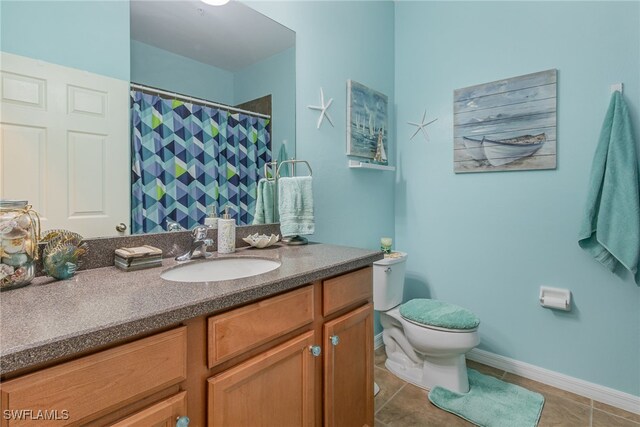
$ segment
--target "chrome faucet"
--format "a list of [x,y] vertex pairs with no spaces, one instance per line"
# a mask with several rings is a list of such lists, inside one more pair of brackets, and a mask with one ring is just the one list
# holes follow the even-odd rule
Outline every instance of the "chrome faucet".
[[183,254],[176,257],[176,261],[185,261],[200,257],[206,258],[212,255],[211,253],[207,252],[206,248],[213,245],[213,240],[207,238],[207,231],[209,227],[205,226],[198,226],[193,229],[192,234],[193,238],[189,250]]
[[171,221],[167,221],[167,231],[172,232],[186,230],[177,222]]

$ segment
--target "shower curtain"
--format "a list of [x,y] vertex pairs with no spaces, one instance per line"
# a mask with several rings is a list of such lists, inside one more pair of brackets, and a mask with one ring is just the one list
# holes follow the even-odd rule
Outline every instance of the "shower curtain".
[[214,209],[219,216],[227,205],[231,215],[239,225],[252,224],[257,194],[257,183],[264,173],[264,164],[271,161],[269,120],[244,114],[235,113],[131,90],[132,132],[132,233],[141,233],[166,231],[169,222],[175,222],[187,229],[203,223],[208,211]]

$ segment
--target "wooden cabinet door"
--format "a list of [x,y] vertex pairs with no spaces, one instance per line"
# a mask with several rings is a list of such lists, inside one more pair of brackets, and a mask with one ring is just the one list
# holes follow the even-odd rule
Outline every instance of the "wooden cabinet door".
[[312,426],[314,421],[314,402],[313,398],[315,359],[308,348],[314,344],[314,333],[310,331],[298,337],[286,342],[218,375],[208,379],[208,426],[213,427],[231,426],[236,427],[288,427]]
[[2,415],[0,422],[1,427],[26,426],[52,426],[83,425],[185,380],[187,373],[187,330],[184,326],[70,361],[7,381],[0,388],[1,411],[29,410],[36,414],[40,412],[53,412],[53,418],[38,419],[27,415],[19,419],[7,419]]
[[134,414],[112,425],[112,427],[175,427],[178,417],[186,415],[187,399],[187,393],[184,391],[161,401]]
[[373,426],[374,418],[373,373],[373,305],[369,303],[334,320],[326,323],[323,330],[324,368],[324,426],[352,427]]

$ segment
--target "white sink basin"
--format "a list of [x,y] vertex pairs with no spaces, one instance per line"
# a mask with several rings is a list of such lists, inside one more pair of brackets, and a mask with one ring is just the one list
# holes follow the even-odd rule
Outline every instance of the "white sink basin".
[[166,270],[161,274],[161,278],[171,281],[186,282],[211,282],[238,279],[262,274],[277,269],[282,264],[278,261],[257,258],[243,257],[230,257],[228,258],[220,258],[207,261],[197,262],[193,262]]

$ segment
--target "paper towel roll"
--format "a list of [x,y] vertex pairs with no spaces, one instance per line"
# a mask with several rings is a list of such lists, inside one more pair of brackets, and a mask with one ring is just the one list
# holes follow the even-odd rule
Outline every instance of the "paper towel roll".
[[569,311],[569,305],[567,300],[562,298],[552,297],[546,296],[541,299],[541,305],[548,308],[557,309],[567,311]]

